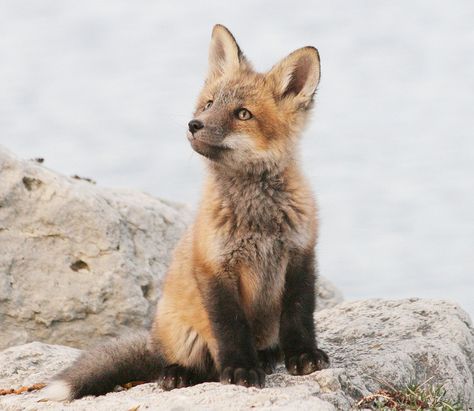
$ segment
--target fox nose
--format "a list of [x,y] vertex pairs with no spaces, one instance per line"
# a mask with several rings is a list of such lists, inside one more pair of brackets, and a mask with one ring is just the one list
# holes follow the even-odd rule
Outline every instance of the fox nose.
[[204,127],[204,125],[200,120],[192,119],[188,124],[189,131],[194,134],[196,132]]

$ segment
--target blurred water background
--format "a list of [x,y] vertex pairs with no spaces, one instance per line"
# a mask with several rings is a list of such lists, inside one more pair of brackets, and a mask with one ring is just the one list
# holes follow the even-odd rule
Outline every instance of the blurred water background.
[[344,1],[203,1],[199,2],[60,0],[0,0],[0,143],[25,158],[44,157],[46,166],[68,175],[77,174],[95,179],[102,186],[138,188],[155,196],[197,204],[203,172],[201,160],[189,147],[184,134],[206,71],[208,41],[213,24],[222,22],[232,30],[246,54],[259,70],[265,70],[294,49],[314,44],[321,53],[322,75],[314,118],[301,143],[302,163],[318,197],[322,224],[319,248],[320,273],[332,280],[349,299],[373,297],[393,298],[415,296],[455,300],[474,315],[474,4],[473,0],[443,1],[384,0]]

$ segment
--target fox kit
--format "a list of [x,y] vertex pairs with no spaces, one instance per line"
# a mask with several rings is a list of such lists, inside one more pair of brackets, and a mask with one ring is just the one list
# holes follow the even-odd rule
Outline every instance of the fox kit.
[[315,307],[315,247],[317,236],[316,206],[310,189],[300,170],[297,160],[297,147],[301,131],[308,118],[320,76],[319,54],[315,48],[307,47],[296,50],[264,74],[255,72],[229,31],[223,25],[216,25],[213,30],[209,54],[209,68],[204,87],[198,98],[194,117],[189,123],[187,137],[193,149],[205,158],[208,171],[203,194],[196,218],[175,249],[151,331],[142,335],[108,344],[84,354],[71,366],[57,375],[46,390],[46,398],[61,400],[79,398],[86,395],[100,395],[110,391],[117,385],[132,381],[158,381],[165,390],[183,387],[206,381],[216,381],[253,387],[264,387],[265,373],[271,373],[277,361],[284,359],[287,370],[294,375],[307,374],[327,366],[329,358],[316,344],[313,314]]

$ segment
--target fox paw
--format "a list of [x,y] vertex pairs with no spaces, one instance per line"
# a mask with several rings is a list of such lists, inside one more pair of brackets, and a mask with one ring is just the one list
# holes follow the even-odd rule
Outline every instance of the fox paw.
[[329,366],[329,359],[326,353],[320,349],[316,349],[311,352],[305,352],[295,355],[291,356],[285,360],[285,364],[288,371],[291,375],[304,375],[312,373],[312,372],[326,368]]
[[249,368],[233,367],[229,366],[224,368],[220,376],[221,383],[228,384],[234,384],[243,386],[248,387],[252,387],[263,388],[265,384],[265,372],[260,368]]
[[171,390],[177,388],[182,388],[191,386],[196,384],[199,382],[197,377],[195,373],[189,369],[181,366],[177,364],[173,364],[164,368],[158,381],[158,382],[162,389],[167,390]]
[[277,346],[258,351],[259,364],[266,374],[271,374],[275,372],[276,367],[277,363],[283,359],[282,354],[280,348]]

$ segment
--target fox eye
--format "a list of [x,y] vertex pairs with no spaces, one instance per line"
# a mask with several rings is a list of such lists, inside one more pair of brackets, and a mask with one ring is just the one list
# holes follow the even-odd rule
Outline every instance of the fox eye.
[[207,110],[208,109],[213,105],[213,101],[211,100],[209,100],[205,105],[203,111]]
[[248,120],[252,118],[252,113],[248,110],[245,108],[241,108],[236,111],[236,115],[238,119],[243,121]]

